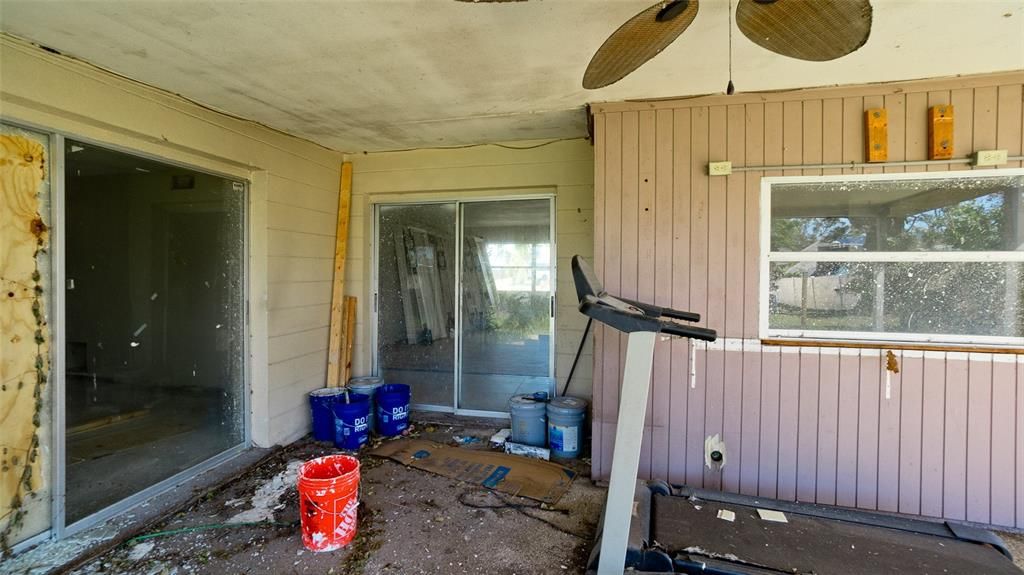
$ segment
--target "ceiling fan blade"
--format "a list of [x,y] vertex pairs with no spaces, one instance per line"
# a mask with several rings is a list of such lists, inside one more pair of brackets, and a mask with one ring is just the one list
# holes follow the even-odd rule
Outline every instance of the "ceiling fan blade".
[[866,43],[870,34],[872,21],[872,7],[869,0],[740,0],[736,11],[736,24],[746,37],[763,48],[781,55],[808,61],[828,61],[844,56],[856,50]]
[[698,11],[698,0],[676,0],[659,2],[632,17],[612,34],[595,53],[584,74],[583,87],[587,89],[601,88],[617,82],[659,53],[676,39],[693,21]]

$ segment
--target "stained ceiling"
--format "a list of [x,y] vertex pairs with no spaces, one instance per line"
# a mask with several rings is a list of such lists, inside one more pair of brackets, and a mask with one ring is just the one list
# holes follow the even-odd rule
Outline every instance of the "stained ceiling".
[[580,82],[591,56],[610,33],[653,0],[530,0],[514,2],[471,2],[451,0],[241,1],[219,0],[124,1],[0,0],[0,29],[199,102],[344,151],[385,150],[545,138],[578,137],[586,134],[585,104],[590,102],[685,96],[724,92],[731,75],[737,92],[899,80],[1024,69],[1024,1],[1015,0],[874,0],[874,24],[868,43],[854,53],[832,62],[804,62],[772,54],[750,42],[730,22],[730,0],[702,0],[693,25],[662,53],[617,84],[595,91],[584,90]]

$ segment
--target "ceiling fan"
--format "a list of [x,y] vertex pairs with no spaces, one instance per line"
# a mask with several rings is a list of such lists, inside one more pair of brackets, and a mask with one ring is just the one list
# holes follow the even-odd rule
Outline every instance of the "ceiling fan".
[[[871,30],[872,10],[870,0],[737,0],[736,23],[741,32],[754,43],[777,54],[809,61],[826,61],[835,59],[855,51],[867,41]],[[583,88],[598,89],[619,81],[663,50],[688,28],[697,15],[700,0],[662,0],[637,14],[617,29],[595,53],[584,74]]]

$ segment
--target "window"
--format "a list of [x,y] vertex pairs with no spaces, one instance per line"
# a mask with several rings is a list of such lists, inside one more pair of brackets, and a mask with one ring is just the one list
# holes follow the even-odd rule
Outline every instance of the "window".
[[550,243],[487,243],[486,251],[497,291],[536,292],[547,292],[551,291],[550,252]]
[[767,178],[762,181],[762,233],[761,332],[764,337],[1021,345],[1024,339],[1024,170]]

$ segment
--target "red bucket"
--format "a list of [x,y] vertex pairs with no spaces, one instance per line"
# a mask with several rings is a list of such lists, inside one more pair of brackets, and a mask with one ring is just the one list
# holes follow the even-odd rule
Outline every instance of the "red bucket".
[[356,533],[360,465],[358,459],[344,455],[331,455],[305,462],[300,469],[298,480],[298,489],[303,543],[307,549],[316,552],[337,550],[351,542]]

